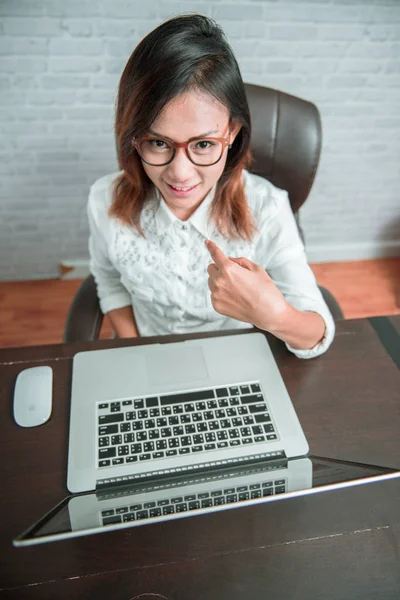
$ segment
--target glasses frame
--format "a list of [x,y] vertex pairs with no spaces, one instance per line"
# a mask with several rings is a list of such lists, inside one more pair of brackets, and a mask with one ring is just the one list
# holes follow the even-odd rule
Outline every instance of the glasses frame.
[[[132,143],[141,159],[147,164],[151,166],[165,166],[171,163],[175,157],[177,148],[184,148],[187,156],[190,161],[197,166],[204,167],[212,166],[218,163],[221,159],[226,147],[231,148],[232,146],[229,142],[228,137],[217,138],[215,137],[194,137],[185,142],[179,143],[174,141],[167,137],[165,137],[150,135],[152,136],[145,136],[138,138],[132,138]],[[219,141],[222,145],[222,149],[221,154],[217,161],[206,165],[194,162],[190,156],[188,150],[189,144],[195,140],[208,141]],[[167,162],[160,164],[156,164],[150,163],[141,156],[138,148],[141,142],[146,141],[147,140],[158,140],[167,142],[171,144],[173,148],[173,153],[171,158]]]

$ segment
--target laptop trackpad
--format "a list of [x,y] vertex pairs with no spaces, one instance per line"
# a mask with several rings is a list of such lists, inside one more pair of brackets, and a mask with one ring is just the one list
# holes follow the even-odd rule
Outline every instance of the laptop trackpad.
[[146,356],[148,378],[151,383],[156,385],[175,384],[191,381],[203,380],[208,378],[208,373],[202,347],[195,347],[189,348],[184,345],[181,347],[176,347],[172,350],[167,348],[156,350]]

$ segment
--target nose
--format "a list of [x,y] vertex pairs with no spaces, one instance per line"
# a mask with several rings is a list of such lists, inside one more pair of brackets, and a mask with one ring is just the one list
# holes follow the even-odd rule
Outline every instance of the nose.
[[179,184],[183,185],[187,182],[193,181],[193,177],[195,169],[195,165],[191,162],[186,153],[184,148],[177,148],[174,158],[168,166],[168,172],[169,180],[174,182],[175,184]]

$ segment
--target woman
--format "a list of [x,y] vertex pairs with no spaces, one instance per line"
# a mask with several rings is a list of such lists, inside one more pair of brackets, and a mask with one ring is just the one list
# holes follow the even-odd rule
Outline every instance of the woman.
[[286,192],[246,170],[250,162],[250,116],[243,83],[236,60],[220,28],[209,18],[199,15],[182,15],[164,22],[141,41],[129,59],[120,80],[115,126],[120,172],[105,176],[94,183],[90,191],[89,206],[91,270],[95,278],[102,312],[108,314],[118,337],[129,337],[243,328],[252,324],[277,336],[299,357],[310,358],[326,351],[334,336],[334,323],[306,260]]

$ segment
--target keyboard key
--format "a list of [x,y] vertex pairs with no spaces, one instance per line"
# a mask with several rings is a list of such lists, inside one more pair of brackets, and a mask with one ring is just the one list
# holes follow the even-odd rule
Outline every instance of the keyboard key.
[[248,413],[248,411],[247,406],[239,406],[237,409],[238,415],[247,415]]
[[103,415],[99,416],[99,423],[100,425],[108,423],[115,423],[120,422],[124,420],[124,414],[122,413],[113,413],[115,414]]
[[129,446],[127,445],[123,445],[118,447],[118,456],[125,456],[129,454]]
[[201,492],[203,493],[198,493],[198,495],[197,495],[199,499],[208,498],[210,496],[209,492]]
[[232,446],[236,446],[240,445],[240,440],[238,439],[233,439],[231,440],[230,440],[229,444],[232,448]]
[[285,485],[285,480],[283,479],[279,480],[277,480],[275,481],[275,485]]
[[158,406],[158,398],[156,397],[150,397],[145,400],[145,403],[147,408],[156,407]]
[[229,387],[230,396],[235,396],[239,395],[239,388],[236,386],[232,387]]
[[196,432],[196,429],[194,425],[193,424],[189,424],[185,426],[185,433],[188,434],[192,434]]
[[171,437],[172,435],[172,429],[168,427],[166,427],[161,429],[161,437],[164,438]]
[[267,424],[263,425],[264,430],[266,433],[273,432],[274,432],[274,428],[272,424]]
[[183,447],[179,449],[179,453],[180,455],[189,453],[190,452],[190,448],[188,447]]
[[203,451],[203,446],[201,445],[195,445],[197,446],[192,446],[192,452],[198,452]]
[[235,417],[237,416],[237,412],[236,408],[232,407],[226,410],[226,415],[229,417]]
[[228,389],[226,388],[220,388],[215,390],[216,391],[216,395],[218,398],[225,397],[229,395],[228,393]]
[[112,436],[111,437],[111,444],[113,445],[117,445],[122,443],[122,435],[114,435]]
[[240,492],[238,497],[239,501],[241,501],[248,500],[250,496],[249,493],[250,492],[242,492],[241,494]]
[[278,439],[276,434],[270,434],[266,436],[268,441],[276,440]]
[[240,430],[242,437],[246,437],[251,436],[251,431],[249,427],[242,427]]
[[194,413],[192,418],[193,422],[196,422],[203,421],[203,418],[202,413]]
[[116,433],[118,433],[118,425],[107,425],[105,426],[99,427],[99,434],[100,436],[104,435],[108,435]]
[[271,481],[265,481],[267,482],[263,482],[262,485],[263,488],[267,487],[271,487],[273,486],[273,482]]
[[216,449],[216,444],[214,443],[209,443],[204,445],[204,450],[206,450],[207,451]]
[[148,435],[148,439],[152,440],[153,439],[158,439],[160,436],[160,434],[158,430],[156,429],[151,429],[153,430],[149,430]]
[[133,401],[131,400],[125,400],[122,402],[122,406],[131,406],[133,403]]
[[174,498],[173,498],[169,501],[173,504],[182,503],[183,501],[183,497],[176,497]]
[[163,450],[167,449],[167,441],[165,440],[158,440],[156,443],[156,449],[159,450]]
[[170,416],[168,419],[168,424],[171,426],[175,426],[179,425],[179,417],[177,416]]
[[261,490],[253,490],[255,491],[251,491],[250,495],[251,499],[261,498]]
[[259,392],[261,391],[260,388],[259,384],[251,384],[251,388],[252,392]]
[[136,433],[136,437],[137,441],[146,441],[147,439],[147,432],[145,431],[140,431]]
[[149,516],[148,510],[144,510],[137,512],[136,517],[137,520],[142,520],[148,518]]
[[131,454],[137,454],[142,452],[142,444],[138,443],[134,444],[131,444],[130,450],[131,452]]
[[243,444],[249,444],[253,443],[253,439],[250,437],[248,438],[243,438],[242,441]]
[[193,443],[196,444],[200,444],[204,443],[204,436],[201,434],[195,434],[197,435],[193,435]]
[[244,416],[243,419],[243,423],[246,425],[252,425],[254,422],[254,417],[252,416]]
[[202,390],[200,391],[190,392],[186,392],[164,396],[159,397],[162,405],[174,404],[184,402],[192,402],[214,398],[213,390]]
[[192,445],[192,440],[190,436],[185,436],[181,437],[181,445],[183,446],[187,446]]
[[110,460],[100,460],[99,463],[99,467],[105,467],[110,466],[111,462]]
[[261,415],[255,415],[255,419],[256,423],[260,423],[269,422],[271,421],[271,419],[268,413]]
[[120,412],[121,410],[121,403],[119,402],[112,402],[110,405],[110,411],[113,412]]
[[243,425],[243,419],[240,417],[234,417],[236,418],[232,418],[232,426],[237,427],[239,427]]
[[228,432],[226,431],[218,431],[217,433],[217,437],[220,441],[228,439]]
[[147,453],[147,452],[151,452],[154,451],[154,442],[145,442],[143,445],[143,451]]
[[230,406],[235,407],[240,405],[240,401],[239,397],[234,397],[229,399]]
[[184,405],[184,408],[186,413],[190,412],[194,412],[195,411],[195,407],[194,403],[188,403]]
[[128,507],[120,507],[118,508],[117,508],[115,512],[117,513],[115,514],[120,514],[127,513],[128,511]]
[[264,402],[264,398],[263,398],[262,394],[252,394],[254,395],[250,395],[241,397],[241,403],[244,404],[250,404]]
[[174,405],[176,406],[173,406],[173,413],[176,414],[180,414],[184,412],[184,410],[183,406],[178,405]]
[[263,488],[262,492],[262,496],[264,497],[268,496],[273,495],[273,489],[271,488]]
[[165,455],[166,454],[162,451],[158,452],[153,452],[152,456],[154,460],[155,459],[159,459],[164,457]]
[[107,448],[103,448],[99,449],[99,460],[101,460],[107,458],[111,458],[116,456],[116,448],[114,447],[111,447]]
[[205,441],[208,442],[212,442],[216,440],[216,434],[213,432],[209,432],[205,434]]
[[188,506],[189,510],[193,510],[201,508],[200,507],[200,501],[198,500],[193,501],[189,502]]
[[134,421],[132,424],[132,430],[137,431],[142,430],[143,428],[143,423],[140,421]]
[[188,510],[188,506],[187,503],[179,503],[181,504],[177,504],[175,508],[176,512],[177,513],[184,512]]
[[123,514],[123,522],[127,522],[134,521],[135,519],[135,514],[133,513]]
[[201,508],[211,507],[213,505],[213,501],[212,498],[208,498],[201,501]]
[[122,519],[121,515],[115,515],[115,516],[103,518],[103,525],[109,525],[119,523],[123,522],[122,521]]
[[128,456],[125,460],[126,463],[130,463],[135,462],[139,459],[138,458],[135,454],[134,456]]
[[209,430],[211,431],[215,430],[219,430],[219,422],[217,421],[209,421],[208,426],[209,426]]
[[221,408],[225,408],[229,406],[229,402],[227,398],[223,398],[225,399],[220,399],[218,402],[219,407]]
[[129,411],[125,413],[126,417],[126,420],[131,421],[136,419],[136,412],[134,411]]
[[146,419],[144,424],[146,429],[151,429],[156,427],[156,424],[154,419]]
[[149,514],[151,518],[152,517],[156,517],[161,516],[162,512],[160,508],[154,508],[152,509],[151,509]]
[[220,422],[220,426],[225,429],[230,428],[231,426],[231,421],[228,419],[221,419]]
[[261,484],[257,483],[258,484],[251,484],[249,487],[250,490],[256,490],[261,488]]
[[174,449],[170,450],[169,449],[166,453],[166,455],[167,457],[174,456],[178,454],[178,451]]
[[141,419],[147,419],[148,417],[148,410],[144,409],[145,410],[138,410],[138,418]]
[[252,431],[254,435],[259,435],[263,434],[263,430],[261,426],[259,425],[255,425],[252,427]]
[[221,496],[222,497],[217,497],[213,499],[213,502],[214,506],[221,505],[225,504],[226,502],[225,497]]
[[255,442],[258,443],[266,441],[266,438],[262,435],[260,436],[256,436],[254,439]]
[[175,511],[175,507],[172,505],[167,505],[169,506],[164,506],[162,510],[163,514],[164,515],[173,514]]
[[134,401],[134,408],[137,409],[143,409],[144,407],[144,400],[142,399],[138,399]]
[[240,437],[240,433],[239,433],[238,429],[230,429],[229,432],[229,436],[231,439],[235,439]]
[[228,442],[226,441],[221,441],[223,442],[218,442],[217,445],[218,448],[224,448],[228,447]]
[[102,403],[100,404],[99,404],[98,408],[101,409],[107,409],[109,407],[108,403]]
[[161,413],[163,416],[167,416],[172,414],[172,407],[170,406],[166,406],[161,409]]
[[254,414],[255,413],[265,412],[266,410],[266,406],[263,402],[262,404],[254,404],[249,406],[249,409],[250,413]]
[[196,408],[199,412],[200,411],[206,410],[206,403],[203,401],[196,403]]
[[275,494],[285,493],[286,490],[284,485],[282,486],[276,486],[275,489]]
[[109,437],[105,436],[106,437],[100,437],[99,440],[99,447],[105,447],[110,445]]
[[164,427],[168,425],[168,423],[167,418],[163,417],[159,417],[161,418],[157,418],[156,421],[157,427]]
[[217,409],[219,410],[215,410],[215,415],[216,419],[222,419],[226,417],[226,413],[224,409]]
[[124,434],[124,442],[127,443],[131,443],[135,441],[135,435],[134,433],[130,433],[128,434]]
[[112,464],[118,466],[116,465],[120,465],[124,463],[124,459],[122,458],[116,458],[112,460]]
[[180,425],[181,426],[177,426],[173,427],[173,433],[175,436],[179,436],[184,434],[184,427]]
[[199,422],[201,423],[197,423],[197,431],[200,432],[204,432],[208,431],[208,426],[206,422]]
[[131,431],[131,424],[129,422],[125,422],[120,424],[120,432],[123,433]]
[[159,417],[160,415],[160,409],[158,408],[151,408],[149,412],[150,417]]
[[110,516],[114,514],[114,510],[112,509],[106,509],[108,510],[103,510],[101,513],[102,516],[105,517]]
[[156,507],[156,502],[152,501],[153,502],[147,502],[143,504],[143,508],[146,509],[147,509],[151,508]]
[[167,499],[164,499],[157,501],[157,505],[160,506],[164,506],[169,504],[169,500]]
[[223,492],[221,491],[223,490],[215,490],[211,492],[211,495],[212,497],[221,496]]
[[130,511],[137,511],[142,509],[143,507],[143,505],[141,504],[134,504],[136,505],[131,505],[130,507]]
[[150,460],[151,458],[151,454],[149,453],[147,454],[145,454],[139,455],[139,460],[141,461]]
[[228,503],[233,503],[238,501],[238,497],[237,494],[229,494],[228,496],[227,494],[226,501]]
[[241,394],[246,394],[250,393],[250,389],[248,385],[242,385],[244,386],[240,386],[240,390]]
[[211,400],[207,402],[207,408],[209,409],[213,409],[218,408],[218,405],[216,400]]

